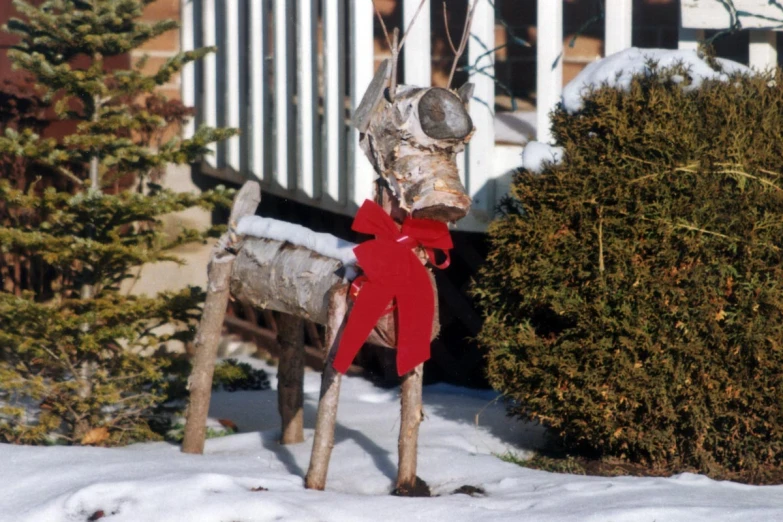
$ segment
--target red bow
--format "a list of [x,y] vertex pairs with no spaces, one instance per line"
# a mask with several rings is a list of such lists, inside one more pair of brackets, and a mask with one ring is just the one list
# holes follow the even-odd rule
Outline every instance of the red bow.
[[[412,249],[420,246],[425,248],[432,263],[435,264],[433,248],[446,251],[453,247],[447,224],[432,220],[407,218],[403,221],[402,230],[382,208],[374,202],[367,200],[358,211],[352,226],[353,231],[375,235],[375,239],[367,241],[354,248],[358,264],[364,272],[363,281],[342,336],[333,365],[338,371],[345,373],[379,319],[385,313],[390,302],[395,299],[398,323],[397,342],[397,366],[399,376],[407,373],[430,357],[430,345],[434,312],[434,294],[428,272]],[[444,263],[436,266],[445,268],[448,264],[448,256]]]

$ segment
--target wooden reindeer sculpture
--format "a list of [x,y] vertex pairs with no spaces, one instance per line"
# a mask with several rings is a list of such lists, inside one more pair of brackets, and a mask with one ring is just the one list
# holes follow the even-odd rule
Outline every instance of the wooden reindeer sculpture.
[[[282,442],[302,442],[303,318],[326,326],[326,357],[310,464],[304,484],[310,489],[324,489],[334,437],[341,372],[346,370],[364,341],[398,350],[397,363],[402,382],[397,493],[414,494],[420,482],[416,474],[418,428],[422,418],[422,386],[423,362],[429,358],[429,343],[438,334],[437,293],[432,274],[425,266],[446,267],[437,264],[434,251],[452,248],[447,225],[467,215],[471,201],[459,179],[456,159],[475,131],[465,106],[473,92],[470,83],[457,90],[394,85],[394,62],[386,61],[379,68],[353,118],[360,133],[360,144],[378,174],[375,202],[364,202],[354,222],[354,229],[377,237],[358,246],[350,245],[351,256],[343,255],[347,247],[328,234],[316,234],[298,226],[260,218],[264,234],[244,235],[248,221],[240,219],[253,214],[261,198],[258,183],[248,182],[237,195],[230,219],[230,231],[217,243],[210,262],[208,295],[196,338],[196,351],[189,386],[191,396],[182,451],[202,454],[217,343],[229,295],[254,307],[284,312],[278,323],[281,352],[278,377],[279,406],[283,424]],[[469,30],[467,23],[460,53]],[[294,242],[293,236],[306,238]]]
[[[433,249],[449,249],[451,244],[446,223],[463,218],[469,210],[470,200],[458,176],[456,154],[463,150],[473,132],[473,125],[465,107],[473,88],[468,84],[456,94],[446,89],[397,86],[393,98],[387,86],[390,70],[389,63],[383,63],[355,114],[354,123],[361,132],[360,145],[380,176],[376,189],[376,199],[388,216],[383,224],[368,222],[379,219],[362,206],[353,228],[374,235],[385,244],[364,243],[356,249],[358,263],[369,279],[361,286],[346,325],[342,317],[347,314],[346,287],[338,288],[331,293],[327,340],[330,351],[324,371],[312,456],[306,479],[307,488],[324,489],[333,440],[340,381],[338,370],[345,370],[367,335],[372,343],[397,349],[398,372],[402,377],[402,404],[397,491],[403,494],[415,490],[418,427],[422,417],[421,403],[423,363],[429,356],[429,343],[439,330],[435,312],[436,292],[431,275],[420,264],[428,261],[436,265]],[[394,294],[397,310],[392,313],[383,313]],[[412,256],[419,269],[406,266]],[[426,323],[406,325],[424,317]],[[405,300],[422,302],[421,308]]]

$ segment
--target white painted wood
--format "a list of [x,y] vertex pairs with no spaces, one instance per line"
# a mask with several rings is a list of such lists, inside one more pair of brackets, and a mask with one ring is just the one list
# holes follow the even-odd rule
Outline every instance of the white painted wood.
[[750,30],[749,59],[749,66],[760,71],[764,71],[776,67],[778,61],[777,38],[777,33],[769,30]]
[[267,94],[266,73],[267,64],[264,56],[265,30],[264,20],[266,15],[263,2],[259,0],[250,0],[249,5],[250,29],[250,69],[249,73],[250,83],[250,127],[251,131],[250,144],[250,172],[256,179],[267,181],[264,170],[264,157],[268,150],[266,130],[266,98]]
[[[366,0],[351,0],[351,56],[352,60],[351,69],[351,115],[356,110],[374,74],[374,42],[373,27],[374,11],[371,3]],[[352,175],[352,182],[349,191],[350,200],[358,207],[367,199],[373,199],[373,182],[375,178],[375,171],[359,146],[359,132],[351,125],[349,140],[349,155]]]
[[724,0],[681,0],[681,14],[682,26],[688,28],[713,29],[726,29],[731,27],[734,17],[740,22],[742,28],[773,28],[783,26],[783,11],[779,2],[767,0],[732,0],[736,11],[732,12],[729,3]]
[[469,195],[473,198],[472,212],[477,213],[486,212],[494,207],[493,153],[494,143],[494,107],[495,97],[494,66],[495,54],[489,51],[495,47],[494,28],[494,9],[489,0],[479,0],[475,10],[471,31],[471,37],[468,47],[468,63],[484,71],[472,75],[469,80],[475,84],[473,99],[468,108],[476,130],[470,142],[466,152],[467,174],[464,183]]
[[289,61],[292,50],[289,45],[291,21],[294,14],[288,0],[274,0],[273,12],[274,28],[274,72],[275,94],[274,98],[275,118],[275,158],[274,179],[276,184],[283,189],[292,189],[291,183],[290,142],[291,110],[293,87],[291,83],[290,65]]
[[[202,61],[203,73],[203,106],[201,110],[204,123],[210,127],[217,127],[217,58],[215,53],[208,53]],[[216,46],[216,0],[202,0],[202,42],[205,47]],[[204,158],[208,165],[217,168],[217,144],[213,143],[207,146],[211,153]]]
[[[430,6],[428,1],[424,5],[407,35],[403,50],[404,57],[403,80],[404,84],[426,87],[431,86],[431,23]],[[407,31],[422,0],[403,0],[403,12],[404,26],[402,30],[403,34]]]
[[605,7],[605,57],[629,48],[632,46],[632,0],[606,0]]
[[[226,5],[226,21],[225,48],[220,50],[224,53],[226,64],[226,76],[225,80],[226,92],[222,94],[225,100],[226,113],[226,125],[231,128],[240,128],[241,124],[240,117],[240,54],[239,7],[238,0],[227,0]],[[241,171],[240,160],[240,136],[235,136],[226,141],[226,162],[227,166],[237,172]]]
[[317,4],[315,0],[297,0],[297,41],[298,45],[297,54],[298,73],[297,77],[298,125],[298,186],[308,198],[320,195],[320,187],[316,180],[321,180],[317,172],[319,168],[320,161],[316,161],[318,148],[316,128],[316,123],[318,115],[317,84],[318,74],[317,63],[318,59],[315,38],[316,34]]
[[344,60],[345,52],[343,40],[344,32],[344,0],[332,0],[323,2],[324,46],[324,68],[325,94],[324,98],[325,124],[324,148],[326,169],[325,174],[326,193],[334,201],[343,203],[345,199],[344,187],[346,174],[344,166],[345,151],[344,84]]
[[562,86],[563,18],[563,0],[537,0],[537,26],[542,29],[537,34],[537,140],[544,143],[550,143],[552,139],[549,114],[561,100]]
[[705,38],[705,31],[702,29],[697,29],[680,27],[678,31],[678,49],[696,51],[699,45]]
[[[194,17],[194,0],[181,0],[180,6],[181,12],[181,27],[180,31],[181,39],[181,50],[184,52],[195,50]],[[182,101],[185,106],[192,107],[196,106],[196,79],[195,64],[192,62],[183,67],[181,75],[181,95]],[[192,137],[195,132],[195,118],[190,118],[183,128],[183,137],[187,139]]]

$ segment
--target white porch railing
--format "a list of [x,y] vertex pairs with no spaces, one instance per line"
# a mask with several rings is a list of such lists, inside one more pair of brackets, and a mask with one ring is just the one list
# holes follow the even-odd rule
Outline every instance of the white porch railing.
[[[549,114],[560,100],[562,89],[562,59],[558,59],[563,51],[563,0],[537,0],[538,17],[537,26],[545,29],[537,32],[537,141],[548,143],[552,141],[549,120]],[[740,22],[750,30],[749,65],[760,70],[777,65],[777,52],[775,32],[771,27],[781,27],[781,23],[770,20],[783,18],[781,3],[768,0],[732,0],[736,7],[759,16],[740,16]],[[696,49],[700,40],[704,39],[704,29],[728,29],[732,23],[726,2],[722,0],[680,0],[682,16],[678,37],[679,49]],[[605,0],[605,37],[604,54],[608,56],[632,46],[632,10],[633,0]]]
[[[220,52],[183,70],[182,89],[184,103],[198,107],[198,117],[185,132],[191,134],[198,124],[238,127],[242,135],[215,146],[213,155],[205,160],[205,169],[212,175],[234,181],[257,178],[267,192],[350,216],[372,192],[373,170],[358,146],[358,136],[348,121],[374,74],[373,6],[368,0],[182,0],[182,45],[184,50],[216,44]],[[499,154],[495,151],[493,121],[494,85],[489,76],[474,77],[476,102],[471,104],[471,115],[478,130],[460,163],[464,184],[475,202],[470,216],[459,223],[459,230],[483,231],[491,218],[498,197],[506,188],[496,190],[497,178],[519,165],[519,146]],[[403,72],[406,84],[430,85],[430,15],[425,7],[406,41]],[[479,0],[468,51],[471,63],[494,46],[494,11],[488,0]],[[404,19],[408,22],[420,1],[403,0]],[[483,58],[491,76],[491,54]],[[319,24],[319,3],[322,17]]]
[[[371,0],[182,0],[182,46],[184,50],[216,44],[220,51],[182,72],[182,101],[197,108],[198,120],[185,130],[190,134],[199,123],[241,128],[241,135],[215,147],[215,154],[206,160],[203,168],[213,175],[238,182],[248,179],[260,180],[265,191],[306,204],[351,216],[371,193],[374,172],[358,146],[358,136],[349,121],[374,73],[373,10]],[[493,56],[495,20],[490,0],[479,0],[468,50],[470,64],[481,58],[486,74],[476,74],[470,79],[476,86],[470,112],[477,130],[460,164],[461,177],[474,202],[471,214],[457,225],[460,230],[484,231],[498,201],[508,190],[511,171],[520,165],[521,146],[495,145],[494,108]],[[549,113],[560,100],[562,88],[563,0],[538,0],[537,75],[538,110],[537,121],[538,141],[551,141]],[[408,37],[404,52],[404,83],[424,86],[430,84],[430,26],[443,21],[431,20],[426,6]],[[632,46],[632,0],[606,0],[606,55]],[[761,29],[751,32],[750,64],[763,69],[777,59],[773,32]],[[704,27],[680,30],[680,47],[694,47]],[[401,0],[404,20],[408,24],[420,0]],[[692,6],[722,0],[681,0]],[[767,0],[733,0],[759,2]]]

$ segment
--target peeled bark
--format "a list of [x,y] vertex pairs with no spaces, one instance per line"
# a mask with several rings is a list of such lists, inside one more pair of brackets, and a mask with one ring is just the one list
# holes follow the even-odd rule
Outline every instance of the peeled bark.
[[[258,308],[277,311],[303,318],[321,324],[328,324],[328,294],[332,287],[345,283],[337,273],[342,269],[342,263],[335,259],[325,257],[305,248],[274,240],[255,238],[247,238],[237,256],[231,276],[231,293],[238,300]],[[380,318],[367,343],[394,348],[396,344],[396,323],[393,311]],[[433,339],[437,336],[439,329],[436,298],[436,311],[432,334]],[[434,279],[431,275],[435,292]]]
[[[203,454],[206,431],[206,424],[210,402],[215,363],[224,318],[229,297],[229,280],[235,256],[225,248],[231,243],[231,233],[222,236],[213,249],[208,268],[208,285],[206,299],[194,342],[195,352],[191,374],[188,383],[190,394],[190,400],[187,412],[182,451],[186,453]],[[261,200],[260,186],[255,182],[246,182],[235,198],[229,223],[233,225],[242,217],[254,214]]]
[[238,255],[231,278],[231,292],[236,298],[257,308],[278,311],[307,319],[320,324],[327,324],[327,296],[330,289],[335,285],[343,283],[343,278],[336,273],[342,268],[342,263],[338,260],[320,255],[308,249],[284,242],[267,239],[247,237]]
[[455,221],[467,215],[472,202],[459,178],[455,155],[463,150],[472,136],[473,125],[464,103],[458,95],[444,89],[399,86],[393,102],[382,100],[378,102],[366,123],[366,128],[361,137],[360,144],[375,169],[389,184],[401,208],[416,218],[427,218],[446,222]]
[[278,319],[278,340],[280,348],[280,358],[277,377],[278,381],[278,406],[282,424],[280,443],[285,444],[292,444],[304,442],[303,425],[303,404],[304,394],[303,390],[304,372],[304,322],[302,318],[286,314],[282,314]]
[[398,443],[398,461],[397,492],[403,495],[416,489],[417,483],[416,477],[417,463],[417,446],[419,426],[423,418],[422,397],[423,363],[402,378],[401,393],[401,412],[400,431]]
[[324,367],[313,445],[309,467],[305,480],[305,487],[309,489],[323,490],[325,486],[329,463],[334,442],[334,437],[341,379],[340,373],[335,370],[333,364],[347,316],[349,305],[347,299],[349,285],[341,285],[332,289],[329,294],[328,319],[325,345],[329,351]]

